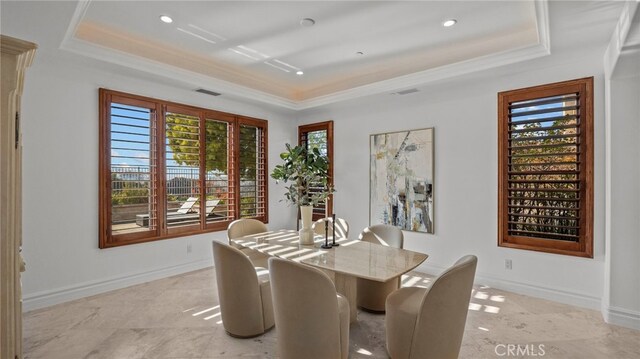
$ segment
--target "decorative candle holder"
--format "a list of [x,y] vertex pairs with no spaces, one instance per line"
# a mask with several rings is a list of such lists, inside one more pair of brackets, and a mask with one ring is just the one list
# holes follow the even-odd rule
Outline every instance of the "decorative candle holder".
[[326,249],[331,249],[332,247],[332,245],[328,243],[328,221],[325,217],[325,242],[322,246],[321,244],[321,248]]
[[340,246],[340,244],[336,243],[335,240],[336,236],[335,238],[336,219],[336,215],[334,214],[332,214],[332,227],[333,231],[332,235],[333,239],[332,246]]

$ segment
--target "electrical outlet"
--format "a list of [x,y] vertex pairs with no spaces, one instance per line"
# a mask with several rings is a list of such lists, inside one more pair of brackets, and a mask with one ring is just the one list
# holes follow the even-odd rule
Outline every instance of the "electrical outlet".
[[192,245],[191,243],[187,243],[187,253],[192,253]]
[[512,260],[510,259],[505,259],[505,269],[510,270],[512,270]]

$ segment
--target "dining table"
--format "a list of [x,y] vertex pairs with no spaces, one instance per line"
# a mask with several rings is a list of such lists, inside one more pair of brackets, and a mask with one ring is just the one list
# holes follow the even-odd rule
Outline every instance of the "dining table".
[[269,256],[283,258],[333,272],[336,291],[341,294],[348,300],[350,308],[350,323],[357,322],[357,279],[361,278],[380,282],[384,282],[400,276],[414,269],[428,258],[427,254],[404,249],[391,247],[337,236],[335,242],[340,245],[327,249],[321,247],[325,242],[334,243],[333,238],[319,235],[314,235],[314,245],[300,245],[298,231],[283,229],[248,235],[229,240],[234,244],[257,251]]

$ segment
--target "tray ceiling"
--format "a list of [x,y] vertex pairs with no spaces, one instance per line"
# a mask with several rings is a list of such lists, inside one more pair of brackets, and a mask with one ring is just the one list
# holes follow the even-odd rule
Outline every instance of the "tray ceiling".
[[[482,1],[408,2],[360,1],[329,2],[323,1],[280,2],[272,1],[87,1],[79,3],[61,48],[111,62],[182,81],[220,93],[245,97],[294,109],[302,109],[381,92],[394,92],[436,80],[542,56],[549,54],[547,2],[535,1],[488,2]],[[441,26],[446,19],[457,19],[457,25],[450,27]],[[315,20],[314,26],[301,26],[300,21],[306,18]],[[160,15],[171,16],[173,23],[160,22]]]

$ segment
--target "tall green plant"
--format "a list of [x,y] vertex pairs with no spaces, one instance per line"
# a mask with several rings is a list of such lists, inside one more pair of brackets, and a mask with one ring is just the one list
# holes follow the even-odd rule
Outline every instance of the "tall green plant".
[[293,147],[289,144],[286,144],[286,151],[280,154],[280,156],[284,163],[275,167],[271,175],[277,182],[282,181],[290,184],[286,186],[285,200],[292,204],[302,206],[316,206],[324,202],[334,190],[333,186],[329,184],[328,171],[329,165],[327,160],[316,147],[309,151],[305,146],[297,146]]

